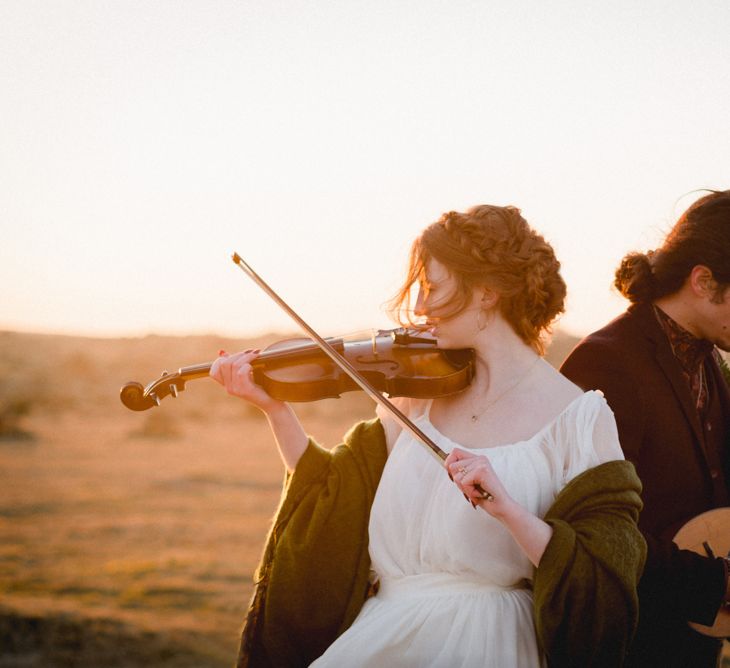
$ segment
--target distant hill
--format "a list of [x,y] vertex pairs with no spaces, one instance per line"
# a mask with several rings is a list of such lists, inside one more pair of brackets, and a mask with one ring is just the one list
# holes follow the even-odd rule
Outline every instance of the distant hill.
[[[79,410],[118,406],[119,387],[130,380],[146,385],[160,376],[163,370],[174,371],[180,367],[212,361],[221,349],[233,351],[249,348],[263,348],[272,343],[292,336],[273,334],[247,339],[234,339],[216,336],[161,336],[153,335],[137,338],[99,338],[3,331],[0,335],[0,434],[14,431],[15,436],[22,435],[19,424],[23,417],[35,410],[62,412],[67,409]],[[545,357],[557,367],[577,342],[578,338],[557,331]],[[196,388],[196,395],[206,399],[206,405],[221,397],[212,387]]]

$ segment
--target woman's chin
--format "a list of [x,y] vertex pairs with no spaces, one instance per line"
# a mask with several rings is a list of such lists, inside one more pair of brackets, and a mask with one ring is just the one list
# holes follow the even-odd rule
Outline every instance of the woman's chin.
[[444,349],[448,349],[453,347],[449,337],[439,333],[437,328],[432,329],[432,334],[436,340],[437,347]]

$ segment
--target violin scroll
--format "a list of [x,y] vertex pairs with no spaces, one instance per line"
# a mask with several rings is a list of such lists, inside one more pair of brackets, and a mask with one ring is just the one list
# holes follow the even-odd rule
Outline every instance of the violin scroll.
[[135,411],[142,411],[152,407],[156,402],[152,398],[144,396],[144,386],[137,382],[132,381],[125,384],[120,391],[120,398],[123,404],[129,409]]
[[176,398],[185,388],[186,382],[189,380],[208,376],[212,364],[201,364],[193,366],[180,368],[176,373],[169,373],[165,370],[160,377],[145,387],[134,381],[126,383],[120,390],[120,399],[127,408],[134,411],[143,411],[160,405],[162,399],[170,395]]

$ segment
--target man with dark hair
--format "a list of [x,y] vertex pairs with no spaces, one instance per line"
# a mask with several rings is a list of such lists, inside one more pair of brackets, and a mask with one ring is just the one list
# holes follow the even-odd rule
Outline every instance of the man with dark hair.
[[640,617],[638,631],[627,658],[626,666],[716,667],[721,641],[694,631],[687,622],[711,625],[718,615],[729,615],[728,555],[703,556],[680,548],[671,540],[682,525],[702,512],[730,505],[730,394],[727,367],[717,350],[730,351],[730,191],[712,192],[698,200],[682,215],[657,251],[627,254],[616,273],[615,287],[633,303],[625,313],[581,341],[564,362],[561,371],[582,388],[602,390],[615,415],[624,456],[635,464],[642,482],[644,507],[639,524],[648,544],[648,558],[639,587]]

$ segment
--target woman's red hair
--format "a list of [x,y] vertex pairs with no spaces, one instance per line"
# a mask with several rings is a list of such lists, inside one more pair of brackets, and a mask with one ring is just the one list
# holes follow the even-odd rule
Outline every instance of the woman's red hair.
[[425,284],[425,267],[431,257],[442,264],[456,280],[456,290],[444,307],[451,316],[456,315],[470,303],[475,288],[485,287],[499,294],[498,309],[517,334],[541,355],[545,349],[544,338],[556,316],[563,312],[566,286],[559,272],[560,265],[550,244],[530,227],[515,206],[478,205],[462,213],[453,211],[443,214],[439,220],[427,227],[412,244],[406,278],[390,304],[391,311],[401,324],[413,326],[411,303],[413,288],[417,283]]

